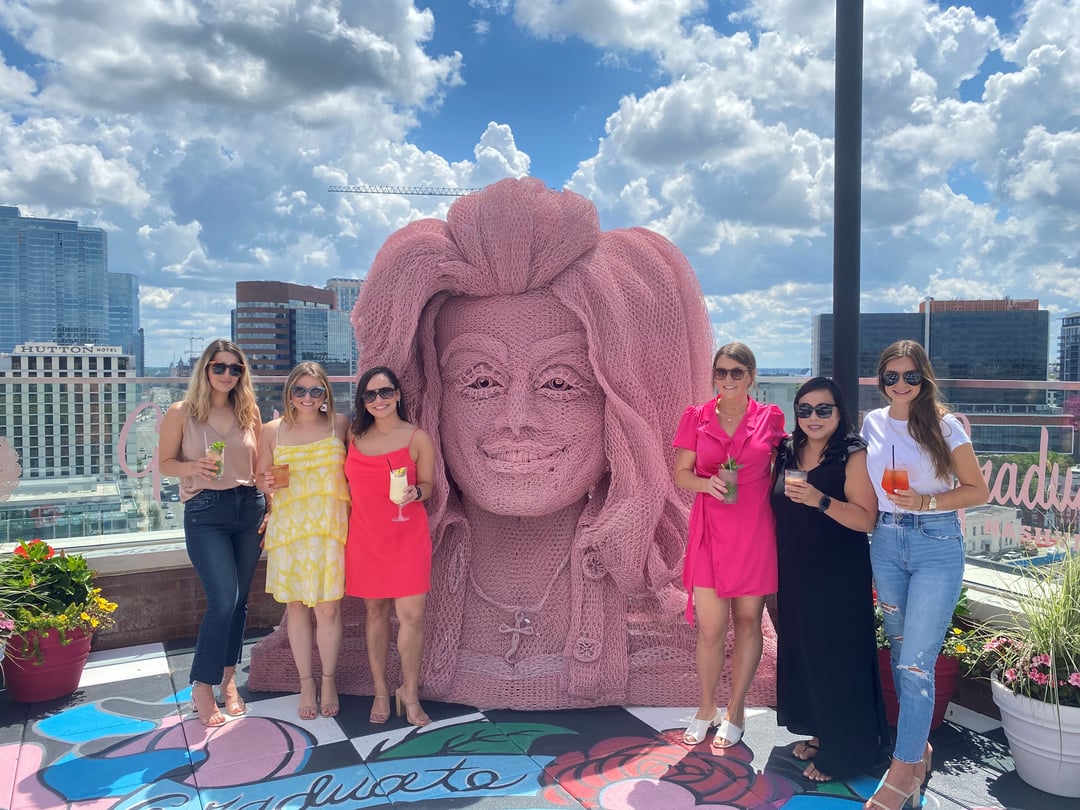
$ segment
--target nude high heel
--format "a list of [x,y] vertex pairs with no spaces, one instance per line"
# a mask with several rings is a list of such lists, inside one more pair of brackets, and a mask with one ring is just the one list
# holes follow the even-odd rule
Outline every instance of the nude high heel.
[[[430,724],[430,718],[423,710],[419,701],[413,702],[404,701],[400,687],[395,691],[396,705],[396,712],[398,717],[405,716],[408,722],[413,725],[421,727]],[[413,709],[415,708],[420,714],[414,718]]]

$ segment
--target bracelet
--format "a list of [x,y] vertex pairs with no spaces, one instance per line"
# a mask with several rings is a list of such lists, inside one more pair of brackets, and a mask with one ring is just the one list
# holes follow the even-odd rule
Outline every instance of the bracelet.
[[422,501],[423,497],[423,492],[421,487],[418,483],[413,486],[416,491],[417,496],[416,501]]

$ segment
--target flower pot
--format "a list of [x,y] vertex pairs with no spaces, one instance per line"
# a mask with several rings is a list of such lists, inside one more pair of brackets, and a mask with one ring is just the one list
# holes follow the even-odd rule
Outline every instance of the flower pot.
[[[957,683],[959,672],[959,662],[955,659],[940,654],[935,664],[935,700],[930,729],[935,729],[941,726]],[[895,727],[898,721],[899,703],[894,684],[890,659],[890,650],[879,648],[878,652],[880,676],[887,720],[890,726]]]
[[2,665],[5,686],[12,700],[26,703],[50,700],[69,694],[77,688],[90,651],[92,634],[81,630],[67,632],[68,644],[61,644],[55,628],[43,635],[33,632],[23,636],[13,636],[9,644]]
[[1026,783],[1045,792],[1064,797],[1080,798],[1080,707],[1058,706],[1014,693],[1000,682],[995,674],[991,681],[993,698],[1001,714],[1004,729],[1018,776]]

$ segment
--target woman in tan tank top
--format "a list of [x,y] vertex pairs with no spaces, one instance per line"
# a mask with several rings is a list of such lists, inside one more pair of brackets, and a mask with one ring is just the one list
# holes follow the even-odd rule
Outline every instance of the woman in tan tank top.
[[208,345],[195,365],[185,399],[168,408],[160,429],[159,448],[162,474],[180,478],[180,496],[184,506],[184,525],[187,550],[207,597],[207,610],[200,627],[190,674],[193,709],[206,726],[218,726],[227,722],[215,699],[213,685],[219,684],[226,713],[235,717],[247,712],[237,689],[234,672],[241,655],[247,612],[247,597],[261,551],[260,540],[266,509],[266,498],[254,485],[261,421],[246,359],[241,349],[234,342],[220,338]]

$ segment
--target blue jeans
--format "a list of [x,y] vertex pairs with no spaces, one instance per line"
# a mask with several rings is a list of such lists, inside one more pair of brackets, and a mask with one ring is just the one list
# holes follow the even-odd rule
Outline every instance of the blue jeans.
[[259,530],[265,511],[265,496],[253,487],[238,487],[223,491],[203,490],[186,502],[184,518],[187,551],[206,594],[207,608],[199,630],[189,681],[213,684],[221,683],[224,668],[236,665],[240,659],[247,614],[247,598],[261,552]]
[[899,701],[899,713],[894,758],[907,763],[918,763],[923,755],[929,731],[934,706],[934,669],[961,590],[964,566],[964,552],[958,517],[955,512],[939,513],[882,513],[872,534],[870,555],[878,601],[883,610],[885,630],[890,639],[893,677]]

